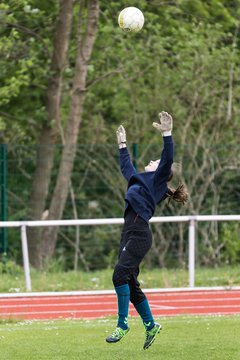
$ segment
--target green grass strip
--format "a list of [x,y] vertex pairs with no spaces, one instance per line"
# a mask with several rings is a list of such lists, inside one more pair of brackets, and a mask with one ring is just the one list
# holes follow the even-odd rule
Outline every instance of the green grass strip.
[[[89,272],[80,271],[76,272],[72,271],[66,272],[41,272],[31,268],[32,291],[55,291],[88,290],[102,290],[113,289],[112,280],[112,275],[113,269],[107,269],[99,271]],[[183,269],[155,269],[149,270],[142,268],[139,278],[142,288],[152,288],[187,287],[189,284],[188,271]],[[195,275],[195,286],[240,286],[240,271],[239,266],[232,267],[230,266],[215,268],[197,268]],[[25,282],[23,272],[16,274],[12,274],[2,273],[0,277],[0,293],[16,293],[25,291]]]
[[169,360],[240,360],[240,316],[192,316],[161,318],[163,329],[152,346],[147,351],[142,349],[145,337],[143,326],[139,318],[130,318],[130,332],[119,343],[109,344],[105,342],[105,337],[115,328],[116,319],[110,318],[87,321],[88,320],[67,320],[34,322],[30,321],[22,322],[0,322],[0,339],[1,359],[8,360],[60,360],[64,359],[71,360],[121,360],[125,359],[136,360],[160,359]]

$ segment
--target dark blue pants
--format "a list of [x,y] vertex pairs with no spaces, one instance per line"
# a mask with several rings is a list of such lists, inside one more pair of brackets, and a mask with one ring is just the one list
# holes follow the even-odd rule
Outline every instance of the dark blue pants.
[[138,216],[129,205],[124,217],[125,220],[123,229],[121,235],[118,262],[115,267],[113,275],[113,283],[115,287],[121,286],[128,283],[130,290],[130,300],[135,306],[141,302],[146,298],[140,287],[140,284],[137,279],[139,274],[139,266],[144,257],[151,247],[152,243],[152,234],[148,223]]

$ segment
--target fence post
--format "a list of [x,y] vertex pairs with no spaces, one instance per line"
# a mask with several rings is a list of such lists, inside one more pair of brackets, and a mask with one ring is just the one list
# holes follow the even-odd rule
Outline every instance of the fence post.
[[196,224],[195,218],[191,218],[189,222],[189,257],[188,261],[189,267],[189,287],[194,287],[195,285],[195,222]]
[[27,236],[26,225],[22,225],[21,228],[21,240],[22,244],[23,260],[24,272],[25,278],[25,282],[26,290],[28,291],[32,291],[30,274],[29,257],[28,251]]

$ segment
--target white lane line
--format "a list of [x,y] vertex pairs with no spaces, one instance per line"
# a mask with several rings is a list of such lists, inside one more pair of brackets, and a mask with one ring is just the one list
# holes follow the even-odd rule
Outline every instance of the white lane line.
[[[79,310],[69,311],[63,310],[57,311],[47,311],[29,312],[20,312],[8,313],[4,313],[0,314],[0,318],[1,316],[18,315],[28,315],[47,314],[67,314],[92,313],[103,313],[107,315],[109,314],[106,314],[106,309],[94,309],[92,310]],[[108,309],[108,311],[112,311],[116,312],[116,308],[112,309]]]
[[[97,301],[95,302],[78,302],[50,303],[41,303],[41,302],[37,304],[27,303],[12,304],[11,302],[0,305],[0,309],[8,308],[25,307],[45,307],[78,306],[86,306],[107,305],[115,305],[117,301],[105,301],[103,302]],[[230,302],[228,303],[240,300],[240,298],[217,298],[213,299],[189,299],[181,300],[183,299],[165,300],[153,300],[149,299],[149,301],[153,307],[156,304],[165,303],[163,304],[173,303],[177,305],[179,304],[177,303],[185,303],[202,302],[200,303],[209,302],[213,303],[218,302],[225,302],[223,303]],[[167,305],[162,305],[165,306],[169,306]],[[240,303],[239,301],[239,305],[240,307]],[[217,303],[216,306],[218,306]]]
[[[177,306],[173,308],[178,310],[183,309],[214,309],[229,308],[233,308],[240,309],[240,304],[236,305],[211,305],[203,306],[205,305],[188,306]],[[157,304],[155,307],[156,308],[158,308]],[[161,306],[158,307],[161,308]]]
[[[89,304],[104,304],[110,302],[115,302],[117,298],[116,297],[112,298],[107,297],[102,299],[96,298],[92,299],[96,301],[87,301],[86,298],[79,297],[74,299],[70,298],[57,298],[55,299],[51,298],[51,301],[49,298],[43,299],[44,298],[32,299],[4,299],[4,301],[0,299],[0,304],[14,304],[18,305],[18,303],[22,304],[23,303],[28,303],[30,304],[37,303],[41,304],[45,302],[49,305],[54,304],[60,300],[64,305],[67,302],[72,304],[76,303]],[[172,298],[158,297],[158,298],[150,296],[148,297],[149,301],[156,302],[182,302],[180,301],[189,302],[196,302],[201,301],[205,302],[209,301],[213,302],[216,301],[240,301],[240,294],[239,297],[216,297],[210,298],[212,297],[200,298],[196,297],[194,298],[188,297],[184,298],[180,297],[171,299]]]
[[[109,309],[100,309],[72,310],[66,311],[68,310],[63,310],[35,311],[29,311],[25,312],[21,311],[17,311],[10,313],[6,312],[0,314],[0,318],[1,316],[26,315],[49,314],[70,314],[91,313],[104,313],[106,316],[108,312],[116,312],[117,308],[111,308]],[[197,310],[206,309],[206,306],[187,306],[173,307],[175,308],[169,307],[156,306],[155,305],[154,310],[175,310],[179,311],[180,310]],[[210,311],[209,313],[221,313],[223,312],[219,309],[224,309],[228,308],[233,309],[239,309],[238,311],[234,311],[233,313],[237,313],[240,312],[240,307],[239,305],[233,306],[224,305],[222,306],[209,306],[207,309],[214,309],[216,310],[212,312]],[[131,310],[129,311],[133,310],[135,309],[129,309]]]
[[[15,301],[44,301],[65,300],[73,300],[86,299],[84,300],[92,299],[96,299],[96,296],[99,300],[106,299],[116,299],[116,295],[95,295],[91,296],[81,295],[76,296],[37,296],[33,297],[33,296],[29,297],[25,296],[26,297],[0,297],[0,302],[10,301],[14,302]],[[169,293],[169,294],[158,292],[160,293],[154,293],[148,294],[148,298],[156,297],[163,298],[163,299],[171,297],[171,296],[175,298],[176,296],[180,299],[185,299],[185,295],[188,298],[198,298],[198,296],[207,295],[211,300],[211,295],[216,295],[220,296],[224,295],[226,299],[225,294],[229,295],[229,299],[233,295],[240,299],[240,291],[230,290],[228,291],[219,291],[203,292],[191,293],[193,292],[185,293]]]
[[7,301],[13,302],[26,301],[32,301],[30,302],[39,301],[49,301],[50,303],[56,300],[78,300],[83,299],[87,301],[89,299],[96,299],[96,296],[100,303],[102,303],[102,300],[107,299],[116,299],[116,294],[115,296],[111,295],[113,296],[106,295],[106,297],[100,297],[95,295],[95,296],[87,297],[89,296],[63,296],[57,297],[59,296],[53,297],[34,297],[36,298],[31,297],[27,297],[9,298],[0,298],[0,303],[3,302],[5,303]]
[[222,294],[225,298],[225,295],[229,295],[230,296],[234,294],[234,296],[240,296],[240,291],[213,291],[211,292],[207,292],[185,293],[187,292],[181,293],[153,293],[149,296],[154,297],[158,296],[163,297],[180,297],[178,298],[185,297],[192,297],[196,298],[196,297],[200,296],[199,298],[204,295],[205,296],[209,296],[210,298],[212,294],[214,296],[216,295],[221,296]]
[[[238,292],[240,293],[240,286],[231,286],[233,287],[225,286],[215,286],[213,287],[201,287],[187,288],[189,287],[181,288],[161,288],[143,289],[144,293],[158,294],[156,295],[162,294],[168,296],[179,296],[179,294],[186,294],[193,295],[194,293],[201,294],[206,294]],[[77,296],[83,296],[87,298],[91,298],[97,296],[115,296],[115,290],[98,290],[88,291],[83,291],[76,291],[54,292],[42,292],[20,293],[4,293],[0,294],[0,298],[15,298],[19,297],[23,298],[24,297],[28,298],[35,297],[61,297],[72,296],[70,297]]]
[[82,303],[83,302],[77,303],[64,303],[42,304],[41,303],[37,304],[25,304],[11,305],[5,304],[7,305],[0,305],[0,309],[9,308],[13,308],[22,307],[20,308],[27,307],[56,307],[75,306],[88,306],[95,305],[93,306],[100,305],[113,305],[117,304],[116,300],[115,302],[104,302],[104,304],[99,302],[89,303],[90,302]]
[[[41,302],[37,303],[29,302],[27,304],[23,302],[19,303],[19,299],[17,304],[16,301],[11,301],[14,299],[12,299],[8,302],[5,301],[3,305],[0,305],[0,308],[8,307],[25,306],[65,306],[72,305],[70,306],[77,305],[83,305],[83,306],[87,305],[91,306],[92,305],[105,305],[115,304],[117,299],[113,299],[113,301],[105,301],[83,302],[67,302],[62,303],[52,302],[45,303],[45,304]],[[153,299],[149,298],[149,302],[152,304],[157,303],[176,303],[183,302],[187,303],[192,302],[196,303],[211,302],[213,303],[222,301],[225,302],[239,301],[239,305],[240,303],[240,297],[219,297],[221,298],[217,298],[211,299],[212,298],[198,299],[157,299],[151,300]],[[64,299],[70,301],[73,299],[67,298],[69,299]],[[2,304],[3,302],[0,301],[0,304]],[[81,298],[77,298],[78,301]]]
[[209,302],[214,303],[216,300],[216,302],[225,301],[223,302],[232,301],[239,301],[239,305],[240,303],[240,297],[234,298],[227,298],[223,297],[225,298],[217,298],[195,299],[177,299],[169,300],[171,299],[155,300],[151,300],[151,298],[150,297],[149,302],[154,303],[159,303],[163,302],[166,303],[171,302],[169,303],[190,302]]
[[218,311],[214,312],[208,312],[210,313],[202,312],[184,312],[180,313],[178,312],[170,313],[166,313],[158,314],[160,313],[156,313],[153,315],[157,317],[159,316],[163,317],[182,316],[202,316],[206,317],[211,316],[215,316],[234,315],[240,315],[240,311]]
[[178,309],[178,307],[168,306],[164,306],[160,305],[150,304],[152,309],[166,310],[173,309]]
[[[91,305],[95,306],[100,304],[97,302],[95,303],[75,303],[53,304],[30,304],[8,305],[0,305],[0,309],[4,309],[23,308],[37,308],[52,307],[56,308],[60,307],[66,307],[73,306],[71,307],[84,306],[91,306]],[[238,304],[225,304],[221,305],[215,304],[211,305],[207,305],[183,306],[178,304],[177,300],[175,306],[164,305],[160,305],[159,302],[153,301],[149,301],[151,306],[151,307],[156,308],[168,309],[181,308],[198,308],[227,307],[240,307],[240,303]],[[116,305],[117,307],[117,302],[105,302],[104,305]],[[92,311],[91,307],[88,311]],[[105,311],[109,310],[105,307]],[[184,301],[185,304],[188,301]],[[163,302],[166,303],[168,302]]]
[[[23,296],[19,294],[0,294],[0,301],[4,301],[4,298],[15,300],[22,299],[29,299],[33,300],[38,299],[52,299],[50,298],[59,299],[67,299],[65,298],[74,299],[82,298],[89,299],[93,299],[97,297],[100,298],[112,297],[116,297],[116,294],[111,294],[105,293],[107,294],[83,295],[85,294],[75,295],[55,295],[49,296],[51,295],[40,296],[34,295],[32,294],[28,296],[27,295]],[[201,291],[191,292],[175,292],[177,293],[170,292],[168,293],[159,291],[159,292],[149,293],[149,296],[167,296],[165,297],[174,296],[195,296],[193,297],[200,295],[212,295],[219,294],[217,295],[226,294],[239,294],[240,296],[240,289],[239,291],[235,290],[230,290],[224,291],[218,290],[220,291],[207,291],[199,292]],[[11,296],[11,295],[15,295],[16,296]]]

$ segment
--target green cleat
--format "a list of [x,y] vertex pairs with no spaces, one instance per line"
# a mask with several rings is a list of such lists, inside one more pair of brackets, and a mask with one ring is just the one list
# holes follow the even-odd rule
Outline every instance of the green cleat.
[[121,329],[123,328],[117,327],[110,336],[107,337],[106,340],[108,343],[114,343],[119,341],[128,333],[130,329],[128,328],[125,330]]
[[160,324],[156,323],[155,324],[154,326],[151,330],[147,331],[146,332],[146,338],[143,348],[145,350],[149,348],[151,346],[155,339],[156,335],[160,332],[161,328],[162,328]]

